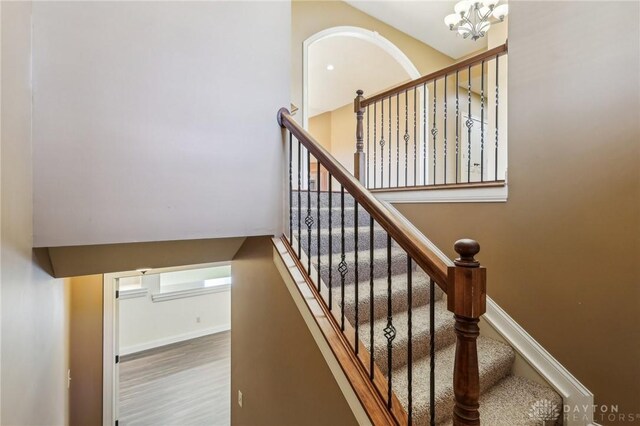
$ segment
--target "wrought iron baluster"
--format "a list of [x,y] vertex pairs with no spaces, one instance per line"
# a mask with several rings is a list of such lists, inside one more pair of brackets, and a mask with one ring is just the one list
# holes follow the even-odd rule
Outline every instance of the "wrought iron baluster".
[[370,257],[369,262],[369,267],[370,293],[369,297],[370,303],[369,323],[370,327],[370,364],[369,368],[370,373],[370,377],[373,381],[374,375],[374,221],[373,216],[370,216],[369,237],[369,253]]
[[444,141],[443,147],[444,161],[443,167],[444,173],[444,184],[448,183],[447,182],[447,124],[447,118],[448,113],[447,106],[447,74],[445,74],[444,79],[444,127],[443,131]]
[[318,291],[320,294],[321,288],[321,226],[321,165],[319,161],[317,161],[317,183],[316,187],[317,193],[317,283]]
[[298,214],[297,218],[298,232],[297,239],[298,237],[298,254],[297,252],[298,259],[301,259],[301,221],[302,223],[301,216],[301,193],[302,189],[301,176],[302,169],[301,164],[301,143],[297,138],[298,144],[298,164],[297,162],[298,170],[298,189],[297,193],[298,199]]
[[436,185],[436,180],[437,152],[437,148],[436,144],[438,131],[436,123],[436,106],[437,102],[436,98],[437,94],[437,80],[434,80],[433,85],[434,83],[433,106],[433,123],[432,127],[431,132],[433,139],[433,181]]
[[381,101],[381,128],[380,132],[381,138],[379,142],[380,146],[380,188],[384,187],[384,148],[385,144],[384,135],[384,98]]
[[307,255],[308,261],[308,265],[307,272],[310,273],[311,271],[311,236],[312,232],[313,218],[311,215],[311,177],[310,166],[311,162],[310,158],[311,156],[310,152],[306,149],[307,163],[307,215],[305,219],[305,224],[307,227],[308,247]]
[[391,299],[392,295],[391,260],[391,236],[387,233],[387,324],[384,330],[384,334],[387,340],[387,360],[388,382],[388,395],[387,402],[388,408],[391,408],[392,400],[392,359],[393,341],[396,336],[396,330],[393,325],[392,310],[392,303]]
[[405,90],[405,131],[404,135],[405,147],[405,186],[408,186],[408,142],[410,138],[408,131],[408,90]]
[[354,253],[355,257],[354,272],[354,281],[355,285],[354,290],[355,301],[354,318],[355,326],[354,349],[357,356],[359,352],[359,343],[358,345],[359,337],[359,279],[358,256],[359,249],[358,240],[359,235],[358,218],[358,202],[354,201]]
[[345,314],[344,310],[345,304],[345,278],[348,268],[345,259],[345,237],[344,214],[344,199],[345,193],[343,184],[341,186],[341,199],[340,203],[341,207],[341,261],[338,266],[338,271],[341,277],[341,330],[344,331],[345,329]]
[[468,115],[466,123],[468,129],[468,133],[467,156],[468,154],[467,163],[467,182],[470,182],[471,166],[471,136],[473,124],[471,106],[471,65],[468,68]]
[[407,292],[408,314],[408,320],[407,324],[408,332],[408,352],[407,356],[408,360],[408,370],[407,375],[408,389],[408,424],[412,425],[412,410],[413,406],[412,389],[413,366],[412,341],[412,261],[411,257],[407,255]]
[[426,185],[428,184],[427,177],[427,168],[428,170],[427,161],[428,139],[427,134],[427,115],[426,111],[427,95],[427,87],[425,82],[423,85],[423,184]]
[[481,182],[484,181],[484,113],[485,105],[484,82],[484,72],[485,62],[484,59],[481,63],[481,97],[480,101],[481,105],[481,118],[480,122],[481,132],[481,150],[480,169],[481,173],[480,174]]
[[417,101],[417,88],[414,87],[413,92],[414,90],[413,109],[413,132],[414,138],[413,142],[414,170],[414,186],[417,186],[417,147],[418,143],[417,138],[417,110],[418,106]]
[[397,143],[396,148],[396,187],[400,187],[400,168],[399,164],[400,158],[400,121],[399,123],[400,118],[399,113],[400,115],[399,106],[399,92],[396,95],[396,139]]
[[436,426],[435,417],[436,406],[435,403],[435,327],[435,283],[433,279],[430,279],[430,302],[429,306],[430,324],[430,330],[429,334],[430,344],[430,425]]
[[377,145],[377,103],[375,101],[373,111],[373,119],[374,123],[373,130],[373,188],[377,188],[376,180],[377,178],[376,165],[377,160],[376,156],[377,150],[376,144]]
[[333,179],[331,173],[329,173],[328,188],[328,204],[329,208],[328,225],[328,248],[329,246],[328,254],[328,276],[329,298],[328,302],[330,312],[332,309],[332,288],[333,276],[332,261],[333,243],[332,220],[333,213],[332,194],[332,181]]
[[292,166],[293,156],[293,149],[292,134],[293,133],[289,132],[289,242],[293,244],[293,205],[292,207],[293,199],[293,183],[292,172],[293,164]]
[[499,122],[499,60],[499,56],[496,56],[496,62],[495,94],[495,175],[494,180],[498,180],[498,154],[499,132],[498,128]]
[[460,71],[456,70],[456,84],[455,82],[456,90],[456,104],[455,102],[456,108],[456,113],[455,136],[455,152],[456,156],[455,165],[456,169],[455,174],[455,182],[458,183],[459,179],[459,129],[460,125],[459,120],[459,72]]
[[367,177],[366,184],[367,182],[367,187],[370,187],[370,164],[371,160],[370,133],[370,119],[369,106],[368,104],[366,108],[366,112],[367,134],[367,169]]
[[391,103],[392,99],[391,95],[388,99],[389,105],[388,110],[389,114],[388,121],[388,129],[389,133],[388,140],[388,165],[389,163],[388,172],[388,187],[391,187],[392,163],[392,112]]

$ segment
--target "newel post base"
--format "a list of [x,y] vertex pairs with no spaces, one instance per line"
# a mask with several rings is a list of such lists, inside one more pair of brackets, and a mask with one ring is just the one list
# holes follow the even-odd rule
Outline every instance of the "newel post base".
[[357,90],[357,95],[354,101],[354,111],[356,114],[356,151],[354,155],[354,176],[366,187],[366,154],[364,151],[364,132],[363,127],[364,109],[361,104],[361,103],[364,98],[362,90]]
[[479,335],[479,318],[486,312],[486,269],[480,266],[474,257],[480,250],[479,244],[473,240],[464,239],[456,242],[454,248],[460,256],[454,262],[455,266],[449,268],[448,273],[447,302],[449,311],[454,312],[456,339],[456,347],[453,384],[455,399],[455,404],[453,412],[453,425],[458,426],[480,426],[479,403],[480,390],[477,345],[477,339]]

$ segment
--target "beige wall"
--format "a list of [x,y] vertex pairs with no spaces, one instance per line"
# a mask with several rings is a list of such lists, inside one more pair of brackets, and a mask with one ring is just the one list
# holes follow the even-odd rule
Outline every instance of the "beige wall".
[[[233,261],[231,361],[232,368],[231,387],[231,425],[292,426],[297,425],[314,426],[336,425],[345,426],[357,423],[342,393],[273,262],[273,247],[268,237],[248,238]],[[243,408],[237,405],[238,389],[243,392]]]
[[422,75],[442,68],[447,65],[453,63],[453,59],[410,36],[352,7],[341,1],[305,1],[293,0],[292,5],[292,56],[291,60],[292,68],[291,72],[292,80],[291,94],[293,103],[302,107],[302,46],[304,41],[313,35],[323,30],[338,26],[355,26],[378,32],[382,36],[386,38],[403,51]]
[[[461,237],[477,238],[482,247],[479,258],[488,268],[488,294],[595,394],[596,404],[617,404],[621,413],[640,413],[640,332],[633,320],[640,309],[640,182],[639,73],[640,49],[639,6],[638,2],[558,2],[541,9],[536,2],[512,2],[510,14],[509,45],[509,199],[507,203],[398,205],[399,210],[452,258],[454,241]],[[599,424],[630,424],[619,420],[595,417]]]
[[31,87],[31,2],[0,2],[2,44],[1,49],[1,179],[1,265],[1,361],[0,368],[1,412],[0,423],[4,425],[65,425],[68,420],[67,406],[68,394],[66,383],[68,363],[68,288],[63,280],[52,279],[36,262],[32,251],[33,219],[32,186]]
[[71,317],[70,326],[70,354],[71,384],[69,398],[69,425],[74,426],[98,426],[102,424],[102,376],[103,362],[103,275],[93,275],[70,278],[70,313]]

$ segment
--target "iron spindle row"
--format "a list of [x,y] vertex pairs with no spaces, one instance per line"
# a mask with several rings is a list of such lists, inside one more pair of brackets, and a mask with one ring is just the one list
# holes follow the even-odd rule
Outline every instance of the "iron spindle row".
[[332,254],[333,250],[332,237],[332,218],[333,214],[332,195],[332,182],[333,178],[331,173],[329,173],[328,188],[328,203],[329,207],[328,224],[328,240],[329,238],[328,247],[329,247],[328,254],[328,269],[329,273],[328,276],[329,284],[328,282],[329,292],[328,300],[329,306],[329,310],[332,311],[332,283],[333,279],[332,266]]
[[359,287],[358,285],[359,281],[358,256],[358,252],[359,248],[358,241],[359,232],[358,223],[358,202],[354,202],[354,252],[355,256],[354,271],[354,278],[355,306],[355,310],[354,314],[355,318],[355,331],[354,348],[357,356],[359,352]]
[[369,261],[370,291],[370,319],[369,323],[370,327],[370,377],[372,381],[374,378],[374,220],[372,215],[370,218],[370,227],[369,232],[370,238],[369,253],[370,257]]
[[[418,83],[411,87],[402,86],[398,90],[367,104],[367,147],[369,154],[367,161],[368,186],[375,189],[499,181],[504,178],[501,174],[499,159],[500,140],[499,65],[499,55],[481,59],[474,63],[445,73],[433,80]],[[495,93],[488,95],[487,84],[493,84],[492,76],[495,80]],[[455,124],[449,107],[455,95]],[[369,123],[369,105],[373,105],[374,119]],[[402,144],[404,139],[404,174],[401,166]],[[401,101],[404,101],[404,126],[402,124]],[[490,136],[487,132],[491,131],[487,119],[491,122],[494,134]],[[373,148],[369,135],[373,124]],[[466,106],[463,99],[466,90]],[[454,135],[455,139],[455,162],[454,157]],[[493,99],[494,103],[492,110],[490,104]],[[411,134],[411,120],[414,128]],[[404,92],[404,100],[400,98]],[[495,71],[495,76],[489,73]],[[495,140],[490,142],[492,136]]]
[[392,310],[392,300],[391,255],[391,238],[389,234],[387,234],[387,324],[384,330],[385,336],[387,340],[387,363],[388,385],[388,396],[387,400],[388,408],[391,408],[392,402],[392,357],[393,341],[396,336],[396,330],[393,325]]

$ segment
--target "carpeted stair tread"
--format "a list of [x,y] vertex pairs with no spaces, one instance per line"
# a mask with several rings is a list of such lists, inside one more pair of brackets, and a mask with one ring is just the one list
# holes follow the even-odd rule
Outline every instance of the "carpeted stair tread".
[[[341,254],[342,250],[342,231],[341,227],[334,224],[330,233],[328,228],[321,228],[320,233],[320,254],[327,254],[331,246],[333,254]],[[358,236],[358,252],[368,252],[370,245],[370,228],[367,226],[359,226],[357,230]],[[356,229],[353,227],[345,227],[344,232],[345,237],[344,242],[344,249],[345,253],[355,251],[355,239]],[[387,234],[381,227],[374,227],[374,248],[378,249],[387,247]],[[318,246],[317,229],[312,226],[311,243],[310,247],[312,256],[317,256],[318,250]],[[309,235],[307,230],[304,226],[301,230],[301,243],[306,253],[309,251]],[[329,237],[331,233],[331,242]]]
[[[561,396],[549,387],[523,377],[507,376],[480,396],[480,412],[481,424],[496,426],[539,426],[545,419],[545,424],[550,426],[561,417],[563,402]],[[550,414],[548,418],[541,418],[536,413],[534,406],[546,408],[540,411],[544,414]],[[449,421],[446,426],[453,425]],[[555,404],[557,412],[553,409]]]
[[[515,357],[514,349],[505,344],[482,336],[477,339],[481,393],[490,388],[510,373]],[[436,422],[440,423],[450,420],[454,404],[453,383],[453,370],[455,350],[455,343],[435,352],[435,384]],[[429,399],[430,387],[430,357],[424,357],[413,363],[412,379],[413,395],[413,419],[415,425],[428,425],[430,415]],[[408,369],[406,365],[393,371],[393,388],[398,398],[404,406],[408,408],[407,377]]]
[[[430,311],[429,304],[412,310],[412,358],[414,363],[420,359],[429,355],[430,349],[430,323],[429,319]],[[435,349],[439,350],[455,342],[455,336],[454,331],[455,321],[452,313],[447,310],[446,300],[442,299],[434,303],[435,331]],[[403,311],[392,316],[392,323],[396,331],[396,336],[392,343],[392,368],[398,368],[408,363],[408,311]],[[387,341],[383,331],[387,325],[387,317],[378,319],[374,323],[374,360],[382,372],[386,374],[388,370],[387,358],[388,354]],[[370,324],[364,324],[359,327],[360,339],[368,350],[370,347]]]
[[[328,228],[329,218],[329,212],[332,212],[331,220],[332,222],[332,227],[341,227],[342,219],[339,206],[331,209],[326,206],[324,206],[319,208],[320,216],[320,228]],[[344,212],[344,217],[345,227],[353,227],[355,224],[355,207],[345,207]],[[369,226],[370,222],[370,216],[365,209],[360,206],[358,209],[358,226]],[[313,227],[315,231],[317,228],[317,220],[318,208],[311,208],[310,215],[313,220]],[[301,228],[305,229],[305,225],[304,221],[309,213],[305,206],[305,210],[301,208],[300,215],[302,219]],[[297,233],[297,223],[298,211],[296,207],[292,212],[293,224],[295,225]]]
[[[404,250],[392,245],[391,252],[391,275],[407,274],[407,256]],[[373,250],[374,264],[373,277],[378,278],[387,277],[388,273],[387,256],[387,248],[382,248]],[[358,252],[358,281],[369,280],[370,274],[370,254],[368,250],[364,252]],[[347,266],[347,271],[345,275],[345,284],[351,284],[355,282],[355,252],[347,252],[345,255],[345,262]],[[332,254],[332,282],[333,288],[339,288],[341,284],[341,277],[338,267],[341,260],[341,254]],[[328,285],[329,279],[329,272],[328,267],[329,257],[328,253],[320,256],[320,270],[323,281]],[[311,262],[317,267],[318,260],[317,256],[312,256]]]
[[[418,269],[412,273],[412,307],[415,308],[429,304],[430,278],[423,271]],[[393,276],[391,282],[392,296],[392,313],[404,311],[408,309],[407,288],[407,273]],[[387,304],[388,287],[387,276],[374,279],[373,285],[374,295],[374,319],[386,317],[388,309]],[[358,324],[364,324],[369,322],[370,310],[370,280],[366,280],[358,282]],[[355,324],[355,291],[356,285],[345,286],[345,314],[351,324]],[[436,301],[443,297],[443,291],[436,285],[434,297]]]

